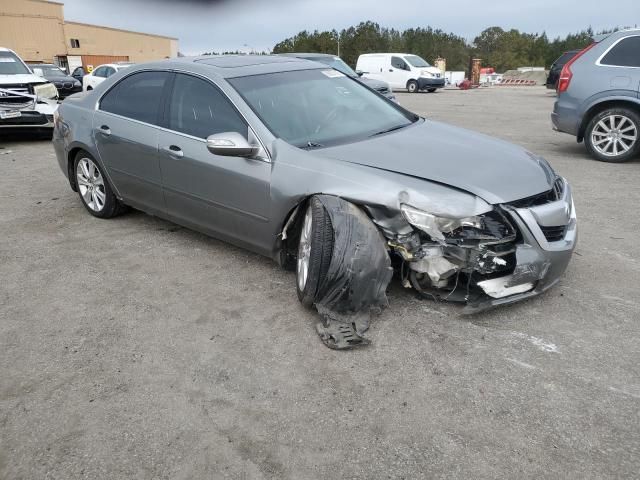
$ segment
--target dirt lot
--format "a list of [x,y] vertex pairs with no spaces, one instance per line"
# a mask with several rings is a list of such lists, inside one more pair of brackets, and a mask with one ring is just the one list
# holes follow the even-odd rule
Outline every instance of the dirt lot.
[[564,280],[552,291],[528,302],[464,318],[457,306],[419,300],[394,281],[389,293],[391,307],[373,322],[368,336],[374,345],[360,351],[334,352],[321,345],[314,329],[315,316],[297,304],[293,274],[279,270],[271,261],[138,212],[104,222],[88,215],[58,169],[51,146],[43,141],[0,139],[0,376],[0,478],[5,479],[214,479],[605,478],[637,477],[640,467],[640,214],[640,161],[614,166],[592,161],[572,137],[551,132],[549,116],[554,97],[542,88],[496,89],[473,91],[445,91],[434,94],[400,95],[400,103],[419,113],[508,139],[544,156],[573,186],[580,226],[580,242]]

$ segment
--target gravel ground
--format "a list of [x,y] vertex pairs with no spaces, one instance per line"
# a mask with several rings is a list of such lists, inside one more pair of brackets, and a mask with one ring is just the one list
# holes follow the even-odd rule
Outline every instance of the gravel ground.
[[637,477],[640,467],[640,245],[636,239],[640,230],[640,162],[613,165],[592,161],[572,137],[552,132],[549,118],[554,96],[541,87],[399,94],[400,103],[420,114],[501,137],[545,156],[572,183],[579,218],[580,242],[565,277],[557,287],[535,300],[464,318],[458,306],[420,300],[395,282],[389,288],[390,307],[371,323],[369,349],[338,353],[322,346],[313,328],[317,317],[297,304],[293,274],[279,270],[271,261],[136,211],[108,222],[88,216],[59,170],[49,142],[0,138],[0,479],[219,479],[610,478]]

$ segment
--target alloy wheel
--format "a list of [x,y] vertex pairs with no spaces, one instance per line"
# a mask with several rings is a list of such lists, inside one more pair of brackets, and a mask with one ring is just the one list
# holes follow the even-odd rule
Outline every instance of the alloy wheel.
[[310,206],[306,212],[300,236],[297,263],[297,277],[298,287],[300,291],[304,290],[307,280],[309,269],[311,246],[312,213],[312,208]]
[[603,118],[596,124],[591,133],[591,143],[594,149],[605,156],[614,157],[625,153],[631,149],[635,144],[638,138],[638,132],[635,123],[629,118],[624,115],[615,114]]
[[92,159],[84,157],[80,159],[77,164],[76,171],[77,184],[80,193],[86,205],[92,210],[99,213],[105,207],[106,195],[104,180],[99,169]]

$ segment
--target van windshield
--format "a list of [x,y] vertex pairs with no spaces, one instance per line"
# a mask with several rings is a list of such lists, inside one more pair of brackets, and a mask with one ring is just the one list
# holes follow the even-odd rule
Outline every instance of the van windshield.
[[264,74],[228,79],[229,83],[235,88],[274,136],[300,148],[317,148],[356,141],[406,127],[420,118],[372,91],[357,81],[335,70],[329,69],[314,69]]
[[16,55],[11,52],[5,51],[0,51],[0,75],[30,74],[31,72],[20,60]]
[[420,57],[415,55],[407,55],[404,57],[412,66],[420,68],[428,67],[432,66],[430,64]]

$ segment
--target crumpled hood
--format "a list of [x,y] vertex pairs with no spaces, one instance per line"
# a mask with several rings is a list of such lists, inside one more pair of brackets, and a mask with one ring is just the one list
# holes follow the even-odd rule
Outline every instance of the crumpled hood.
[[4,85],[22,84],[31,83],[49,83],[45,79],[39,76],[32,74],[13,74],[9,75],[0,75],[0,89]]
[[315,150],[313,154],[337,160],[412,176],[448,185],[474,194],[492,204],[505,203],[535,195],[551,189],[555,178],[554,172],[545,160],[513,144],[472,131],[433,121],[426,120],[400,130],[358,142]]

